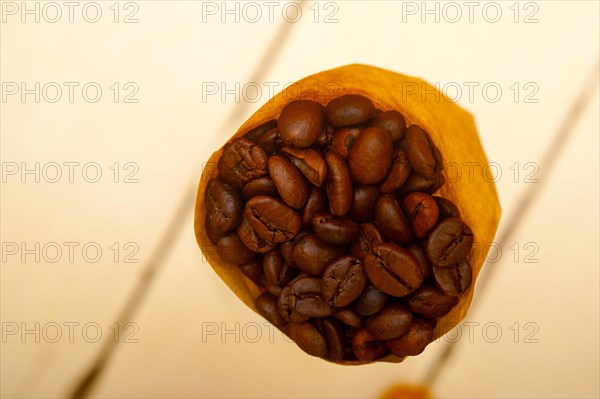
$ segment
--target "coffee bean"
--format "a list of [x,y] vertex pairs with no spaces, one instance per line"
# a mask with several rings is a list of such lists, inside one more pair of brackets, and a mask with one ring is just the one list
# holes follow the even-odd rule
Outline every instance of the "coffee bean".
[[286,264],[280,251],[275,249],[263,256],[263,270],[266,278],[273,284],[282,286],[288,283],[295,276],[296,272],[295,270]]
[[219,175],[227,182],[240,189],[246,183],[253,179],[267,175],[267,156],[264,150],[253,142],[245,138],[238,138],[229,143],[224,146],[222,155],[218,163]]
[[[209,217],[208,214],[205,220],[205,229],[207,236],[212,244],[216,245],[223,234],[216,230],[212,226],[209,222]],[[205,245],[209,243],[207,243],[202,243],[202,245]]]
[[217,252],[219,256],[224,262],[238,265],[250,262],[255,257],[255,253],[249,250],[242,242],[236,233],[237,232],[230,232],[220,238],[217,244]]
[[322,286],[320,278],[305,276],[307,277],[299,277],[291,281],[288,285],[284,287],[279,298],[278,306],[281,314],[285,320],[297,323],[312,317],[324,317],[332,314],[333,310],[324,300],[322,296]]
[[311,322],[304,322],[302,323],[291,323],[285,326],[284,331],[298,346],[301,349],[308,354],[314,356],[322,358],[328,358],[328,352],[326,340],[316,327]]
[[405,135],[406,129],[406,124],[404,116],[400,112],[393,110],[388,110],[390,111],[385,111],[377,115],[369,122],[369,126],[374,127],[378,127],[387,130],[392,136],[394,142],[399,142],[403,140]]
[[247,199],[260,195],[277,196],[278,194],[277,190],[273,181],[270,177],[266,176],[261,177],[250,181],[244,185],[242,190],[243,196]]
[[326,318],[322,319],[316,319],[315,324],[325,338],[328,350],[328,359],[332,361],[337,361],[343,358],[345,350],[345,338],[343,328],[340,322],[332,318]]
[[348,159],[348,155],[350,150],[354,144],[358,135],[362,132],[363,128],[357,127],[351,127],[347,128],[342,128],[336,130],[331,143],[330,150],[335,152],[342,156],[346,160]]
[[351,247],[351,252],[352,256],[362,259],[368,253],[369,253],[374,246],[383,242],[383,238],[381,234],[375,225],[371,223],[366,223],[362,225],[361,224],[361,228],[358,239]]
[[391,165],[394,150],[391,134],[382,128],[371,127],[363,130],[357,138],[348,155],[348,165],[351,173],[360,183],[367,184],[375,184],[381,182],[387,175]]
[[468,290],[471,284],[472,278],[472,274],[471,267],[467,260],[463,259],[456,264],[450,267],[439,267],[437,266],[433,267],[433,274],[434,280],[437,286],[444,294],[452,296],[459,296]]
[[372,185],[362,185],[358,184],[354,188],[351,207],[350,210],[350,216],[359,222],[369,222],[374,220],[374,216],[375,206],[380,193],[377,187]]
[[283,290],[283,287],[279,285],[274,284],[269,281],[263,273],[261,276],[260,281],[262,285],[269,293],[279,298]]
[[440,173],[433,179],[427,179],[413,172],[411,173],[406,181],[399,191],[399,196],[404,196],[410,193],[415,191],[424,192],[430,195],[434,193],[445,184],[445,179],[442,173]]
[[432,198],[434,199],[438,207],[439,213],[439,220],[444,219],[450,217],[456,217],[461,218],[460,212],[457,206],[451,201],[443,197],[433,196]]
[[354,303],[355,308],[357,312],[361,315],[366,316],[370,316],[375,314],[379,312],[385,305],[388,299],[388,295],[378,289],[372,284],[368,284],[367,286],[361,295]]
[[418,174],[427,179],[433,179],[442,172],[443,166],[441,155],[431,138],[420,126],[412,125],[407,129],[404,145],[410,162],[412,167]]
[[234,187],[217,179],[212,179],[208,182],[205,194],[205,200],[207,211],[207,222],[216,232],[224,233],[234,229],[237,225],[241,216],[243,204],[238,192]]
[[244,213],[250,224],[258,236],[268,241],[276,243],[286,241],[294,237],[299,231],[302,225],[302,219],[300,215],[277,198],[266,196],[257,196],[250,199],[246,204]]
[[310,147],[317,139],[323,131],[325,126],[323,106],[316,102],[308,100],[297,100],[291,102],[284,107],[278,120],[278,128],[282,139],[285,145],[300,148]]
[[406,153],[403,149],[398,147],[394,150],[394,154],[390,171],[380,187],[381,192],[386,193],[391,193],[401,188],[405,183],[410,175],[411,169]]
[[412,312],[413,312],[424,317],[433,318],[441,317],[449,312],[458,302],[458,298],[446,295],[433,286],[428,284],[425,284],[408,297],[407,303]]
[[401,357],[408,356],[415,356],[423,352],[426,347],[433,339],[433,329],[420,319],[414,318],[409,331],[404,335],[398,338],[388,341],[388,347],[394,354]]
[[335,215],[342,216],[346,214],[349,210],[352,202],[352,184],[348,167],[342,157],[338,154],[329,150],[324,157],[328,167],[327,184],[326,190],[329,200],[330,212]]
[[355,356],[362,361],[374,361],[384,356],[387,352],[387,342],[375,339],[366,328],[361,328],[356,331],[352,340],[352,346]]
[[397,302],[389,302],[381,311],[374,315],[367,318],[365,324],[367,329],[375,339],[382,340],[387,340],[399,337],[407,333],[410,329],[413,317],[409,309]]
[[255,305],[257,309],[269,322],[278,327],[281,327],[287,324],[285,320],[281,315],[278,308],[278,298],[275,296],[267,292],[265,292],[257,297],[255,301]]
[[407,216],[408,221],[414,234],[418,238],[424,238],[437,222],[438,218],[438,208],[434,199],[425,193],[419,192],[414,192],[407,195],[403,200],[404,210]]
[[244,245],[246,247],[252,251],[258,253],[266,253],[272,250],[277,244],[273,242],[265,240],[265,239],[257,235],[256,231],[254,229],[250,224],[244,215],[237,229],[238,236]]
[[327,244],[321,240],[314,234],[308,234],[297,242],[293,249],[293,261],[296,266],[303,271],[311,275],[317,276],[321,276],[326,267],[334,260],[344,255],[345,251],[344,247],[338,247]]
[[268,160],[268,166],[269,174],[273,181],[282,200],[288,205],[296,209],[300,209],[304,207],[310,193],[308,185],[303,175],[291,161],[282,155],[273,155]]
[[323,131],[319,136],[314,144],[318,149],[325,150],[331,145],[335,132],[335,128],[332,126],[326,123],[325,125],[326,125]]
[[362,326],[362,319],[360,314],[355,310],[351,307],[346,307],[340,308],[334,311],[333,316],[334,317],[339,320],[343,323],[349,326],[353,327],[358,328]]
[[263,271],[262,261],[258,259],[255,259],[250,262],[239,265],[240,270],[251,280],[256,284],[260,284],[260,278]]
[[411,254],[418,264],[424,279],[430,276],[431,274],[432,267],[425,254],[421,246],[417,244],[411,244],[405,249]]
[[312,226],[315,233],[320,239],[327,243],[334,245],[343,245],[350,244],[358,238],[360,226],[350,218],[346,217],[335,216],[327,213],[319,213],[312,218]]
[[426,246],[426,254],[429,260],[435,265],[443,267],[448,267],[454,265],[466,256],[469,252],[473,243],[473,236],[469,227],[460,218],[447,218],[443,220],[432,230],[427,239]]
[[383,243],[373,247],[371,252],[366,255],[364,259],[364,266],[370,281],[380,290],[392,296],[401,297],[408,295],[415,290],[421,285],[423,278],[419,266],[415,260],[406,249],[390,243]]
[[268,131],[274,128],[276,128],[277,124],[277,120],[271,120],[264,123],[251,130],[243,136],[248,139],[254,142],[254,143],[258,143],[261,137]]
[[322,279],[322,295],[324,300],[332,307],[342,307],[348,305],[361,295],[367,284],[368,280],[360,260],[349,256],[345,256],[337,259],[327,267],[324,271]]
[[282,255],[286,263],[292,267],[297,269],[298,268],[295,263],[293,259],[293,249],[297,242],[301,240],[305,236],[309,233],[305,231],[300,232],[290,240],[282,243],[280,247]]
[[318,188],[316,188],[311,191],[303,213],[303,225],[311,225],[313,217],[317,214],[325,210],[327,205],[327,200],[322,190]]
[[404,215],[400,206],[396,200],[392,195],[386,194],[378,198],[375,209],[375,219],[380,230],[385,237],[397,243],[406,244],[412,241],[413,236],[407,220]]
[[265,133],[258,142],[258,145],[262,147],[265,151],[268,156],[275,154],[280,152],[280,151],[283,146],[283,142],[277,128],[273,128]]
[[309,182],[318,187],[322,185],[326,178],[327,174],[327,166],[324,159],[318,152],[313,149],[300,149],[289,147],[285,147],[281,150],[308,180]]
[[336,127],[344,127],[361,124],[371,118],[375,111],[375,107],[370,99],[360,95],[354,95],[351,94],[338,97],[330,101],[327,105],[327,119],[330,124]]

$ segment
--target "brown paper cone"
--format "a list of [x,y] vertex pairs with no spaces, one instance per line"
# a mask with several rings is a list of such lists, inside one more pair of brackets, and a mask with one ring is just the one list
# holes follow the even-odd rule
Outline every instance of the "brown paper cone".
[[[406,117],[407,126],[418,124],[427,131],[443,155],[447,183],[435,194],[449,199],[457,205],[465,222],[469,225],[474,235],[475,242],[468,258],[473,270],[473,282],[469,290],[461,296],[458,305],[438,321],[434,337],[439,338],[453,328],[466,316],[473,296],[475,284],[497,229],[501,212],[493,179],[486,173],[488,162],[478,136],[473,117],[429,84],[421,79],[366,65],[354,64],[326,71],[306,77],[275,96],[250,117],[229,140],[242,136],[252,129],[270,120],[277,118],[286,104],[297,99],[309,99],[325,105],[332,99],[345,94],[359,94],[370,98],[376,107],[384,111],[392,109],[399,111]],[[214,153],[204,167],[197,194],[194,225],[197,242],[208,262],[222,279],[243,302],[255,311],[254,300],[261,292],[240,270],[238,266],[225,263],[216,255],[216,248],[208,239],[204,226],[205,215],[204,192],[209,179],[218,176],[217,163],[223,150]],[[393,355],[389,355],[378,361],[401,362],[402,358]],[[342,364],[359,364],[363,362],[338,362]]]

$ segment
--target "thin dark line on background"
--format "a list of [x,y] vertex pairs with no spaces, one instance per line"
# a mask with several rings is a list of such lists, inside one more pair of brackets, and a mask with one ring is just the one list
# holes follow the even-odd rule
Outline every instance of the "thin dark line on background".
[[[591,73],[585,80],[582,87],[556,132],[548,149],[545,153],[539,165],[539,183],[529,185],[518,201],[515,209],[505,223],[497,242],[501,248],[512,239],[522,225],[526,215],[537,199],[561,155],[567,141],[573,134],[578,123],[586,108],[593,99],[600,82],[600,57],[596,62]],[[456,350],[458,342],[452,343],[446,342],[444,347],[427,371],[423,383],[426,387],[432,387]],[[486,273],[481,275],[477,282],[478,298],[479,303],[487,287],[491,282],[496,270],[501,263],[497,263],[492,267],[487,266]]]
[[[167,257],[173,248],[178,234],[190,223],[189,214],[193,210],[198,181],[195,175],[193,181],[189,183],[172,218],[138,280],[136,285],[121,310],[118,319],[118,326],[122,330],[132,318],[145,299],[157,274],[165,263]],[[114,354],[118,344],[111,339],[106,339],[103,344],[98,354],[89,367],[77,380],[73,389],[69,392],[68,397],[73,399],[78,398],[84,398],[88,396],[104,371]],[[273,62],[282,49],[296,23],[283,22],[280,28],[275,32],[275,36],[267,48],[255,69],[250,79],[251,82],[262,81]],[[231,122],[240,118],[250,105],[247,101],[235,106],[222,125],[222,128],[228,126]],[[300,1],[299,3],[303,9],[309,1]]]

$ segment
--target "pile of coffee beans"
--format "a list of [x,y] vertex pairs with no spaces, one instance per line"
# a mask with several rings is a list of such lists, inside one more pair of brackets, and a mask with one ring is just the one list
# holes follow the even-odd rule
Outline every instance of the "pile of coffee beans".
[[344,95],[329,102],[326,107],[311,100],[297,100],[286,105],[277,119],[267,122],[225,145],[218,164],[219,176],[209,181],[205,193],[207,235],[224,262],[238,265],[243,273],[265,291],[256,300],[256,307],[264,317],[287,334],[307,353],[334,361],[373,361],[391,353],[401,357],[417,355],[431,342],[437,320],[453,308],[471,284],[471,267],[467,260],[473,241],[472,230],[462,221],[459,209],[448,199],[433,195],[444,183],[442,155],[427,132],[417,124],[407,127],[404,116],[396,110],[378,110],[370,99],[359,95]]

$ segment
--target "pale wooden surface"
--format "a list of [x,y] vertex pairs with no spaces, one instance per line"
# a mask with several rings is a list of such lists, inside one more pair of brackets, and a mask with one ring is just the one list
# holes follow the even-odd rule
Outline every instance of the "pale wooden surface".
[[[139,104],[66,102],[56,104],[10,101],[1,103],[1,162],[99,162],[107,178],[98,183],[22,183],[13,177],[1,185],[2,242],[99,242],[105,254],[100,262],[25,262],[14,256],[2,263],[0,292],[2,323],[97,322],[108,339],[113,332],[109,330],[190,183],[199,177],[204,160],[268,97],[265,90],[257,104],[211,97],[202,102],[202,82],[247,83],[282,22],[220,22],[217,17],[201,23],[201,2],[140,2],[139,24],[113,24],[108,18],[99,23],[24,24],[10,19],[1,25],[1,78],[2,82],[99,81],[108,100],[112,82],[137,82]],[[464,92],[459,104],[474,113],[489,160],[498,164],[503,172],[497,186],[505,219],[526,187],[524,163],[539,162],[556,129],[598,57],[598,2],[538,2],[537,24],[512,23],[509,4],[501,3],[506,17],[494,25],[476,17],[475,23],[423,23],[416,17],[401,22],[401,2],[356,2],[338,2],[337,24],[314,23],[309,7],[265,72],[264,82],[287,83],[314,72],[357,61],[420,76],[433,83],[455,82],[465,90],[464,82],[498,82],[504,93],[497,103],[486,102],[479,89],[471,103]],[[515,237],[522,249],[516,263],[511,248],[505,248],[494,279],[469,320],[480,323],[472,343],[464,336],[433,390],[437,397],[598,397],[598,338],[598,97],[596,93],[536,204]],[[423,355],[399,365],[376,365],[354,368],[335,366],[306,356],[276,333],[271,343],[268,326],[235,298],[204,262],[194,240],[191,209],[188,223],[178,232],[176,242],[140,311],[130,320],[138,324],[137,343],[121,344],[92,394],[97,397],[373,397],[395,382],[419,382],[444,343],[433,344]],[[1,393],[3,397],[64,397],[100,349],[100,343],[88,343],[78,335],[74,342],[34,343],[32,337],[5,336],[1,345]],[[108,166],[115,162],[139,164],[138,184],[111,183]],[[113,262],[109,245],[131,241],[139,244],[138,263]],[[534,82],[539,88],[535,103],[513,102],[509,86]],[[503,336],[497,343],[486,342],[480,327],[491,322],[499,323]],[[210,326],[233,328],[240,322],[240,343],[233,334],[202,336]],[[537,243],[539,263],[524,263],[524,243]],[[524,343],[526,322],[538,325],[537,343]],[[517,161],[521,169],[517,183],[510,167]],[[520,323],[519,342],[514,343],[513,323]],[[251,343],[257,325],[263,337]],[[311,384],[298,384],[300,376],[311,379]]]

